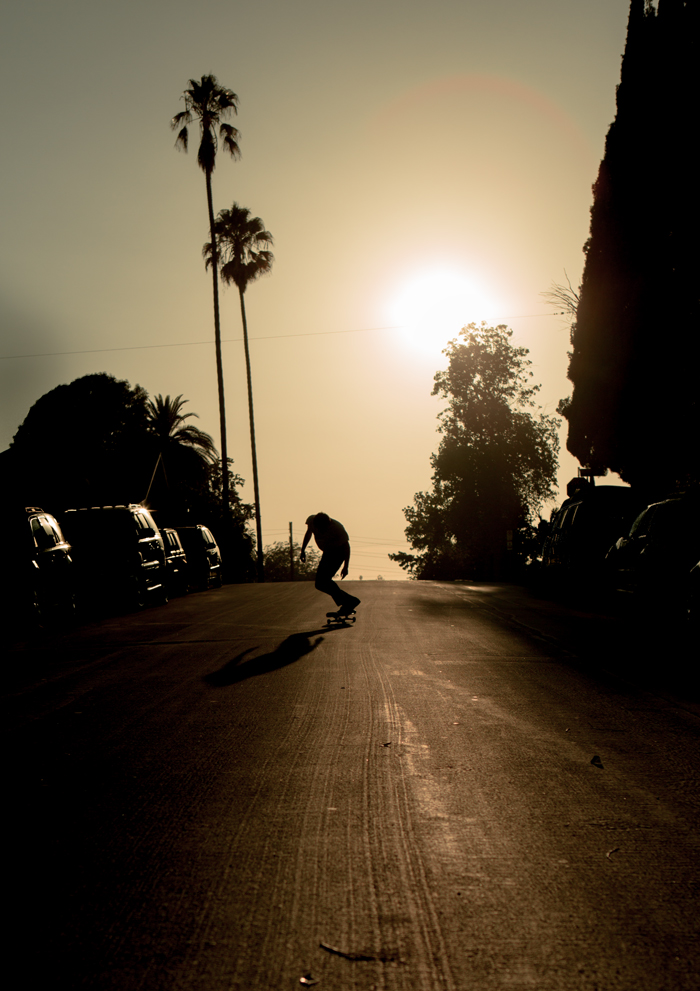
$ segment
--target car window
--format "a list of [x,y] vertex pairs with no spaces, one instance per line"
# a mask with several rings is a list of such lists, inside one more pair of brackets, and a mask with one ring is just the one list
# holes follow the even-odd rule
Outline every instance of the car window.
[[655,505],[647,508],[636,518],[630,529],[629,537],[643,535],[647,533],[657,507]]
[[31,526],[34,539],[36,546],[41,550],[49,549],[61,542],[58,533],[51,525],[47,517],[36,517],[31,520]]
[[134,517],[139,534],[140,537],[149,535],[155,532],[148,519],[144,514],[136,513]]
[[65,539],[60,527],[57,522],[52,520],[51,523],[52,528],[54,529],[60,542],[63,543]]
[[658,510],[655,514],[653,522],[654,535],[656,536],[658,531],[663,534],[668,533],[676,533],[680,534],[685,528],[690,528],[692,525],[687,506],[677,500],[665,502],[659,505]]
[[45,517],[45,525],[49,527],[53,533],[57,544],[62,543],[64,539],[62,533],[58,524],[56,520],[51,517]]
[[557,530],[563,530],[565,525],[569,525],[571,521],[572,517],[571,515],[572,511],[570,507],[568,507],[561,512],[557,521],[556,526]]

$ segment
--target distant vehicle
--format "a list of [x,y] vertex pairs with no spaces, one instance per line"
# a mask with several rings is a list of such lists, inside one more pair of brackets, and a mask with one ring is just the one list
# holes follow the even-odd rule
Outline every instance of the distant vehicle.
[[639,505],[630,488],[622,486],[602,485],[595,486],[587,483],[573,491],[552,518],[542,552],[542,576],[548,581],[589,586],[594,592],[604,580],[606,555],[612,543],[627,530],[639,509]]
[[695,576],[691,574],[700,557],[700,532],[698,528],[698,502],[684,497],[676,497],[650,504],[637,517],[626,534],[618,539],[607,555],[607,562],[614,589],[619,593],[633,596],[638,604],[661,610],[683,613],[687,610],[688,599],[695,584]]
[[164,543],[167,587],[169,595],[183,594],[188,591],[188,581],[187,558],[177,531],[171,528],[164,528],[160,531]]
[[2,581],[3,586],[2,605],[11,626],[27,629],[39,629],[74,618],[75,611],[74,568],[70,544],[66,540],[56,519],[39,507],[30,506],[9,512],[4,521],[3,532]]
[[205,525],[176,527],[187,558],[189,584],[191,588],[204,589],[221,586],[222,582],[222,559],[218,545],[211,532]]
[[71,542],[76,567],[79,605],[96,606],[103,604],[142,609],[148,602],[163,603],[167,601],[165,554],[163,540],[149,511],[140,505],[124,505],[69,509],[61,517],[63,527]]

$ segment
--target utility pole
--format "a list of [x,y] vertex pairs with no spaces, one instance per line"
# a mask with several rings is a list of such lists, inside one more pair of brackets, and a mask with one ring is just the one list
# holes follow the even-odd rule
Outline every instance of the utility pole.
[[293,532],[293,524],[290,520],[289,527],[289,540],[290,562],[290,579],[292,582],[295,580],[294,563],[294,555]]

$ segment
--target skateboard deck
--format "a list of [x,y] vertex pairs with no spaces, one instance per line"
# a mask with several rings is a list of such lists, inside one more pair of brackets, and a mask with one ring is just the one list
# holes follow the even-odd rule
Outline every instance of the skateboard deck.
[[354,611],[348,614],[343,614],[336,612],[329,612],[326,614],[327,618],[327,625],[332,626],[339,626],[348,625],[355,622],[356,618],[356,612]]

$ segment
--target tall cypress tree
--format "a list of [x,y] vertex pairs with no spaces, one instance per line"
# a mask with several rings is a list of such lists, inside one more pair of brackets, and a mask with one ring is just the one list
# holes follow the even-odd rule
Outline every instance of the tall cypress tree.
[[606,139],[605,154],[596,180],[583,279],[572,339],[573,351],[568,374],[575,388],[565,411],[569,424],[568,449],[585,465],[613,469],[630,483],[665,490],[700,480],[698,369],[700,359],[699,252],[700,217],[695,136],[698,100],[698,31],[700,0],[659,0],[656,8],[643,0],[632,0],[617,99],[617,113]]

